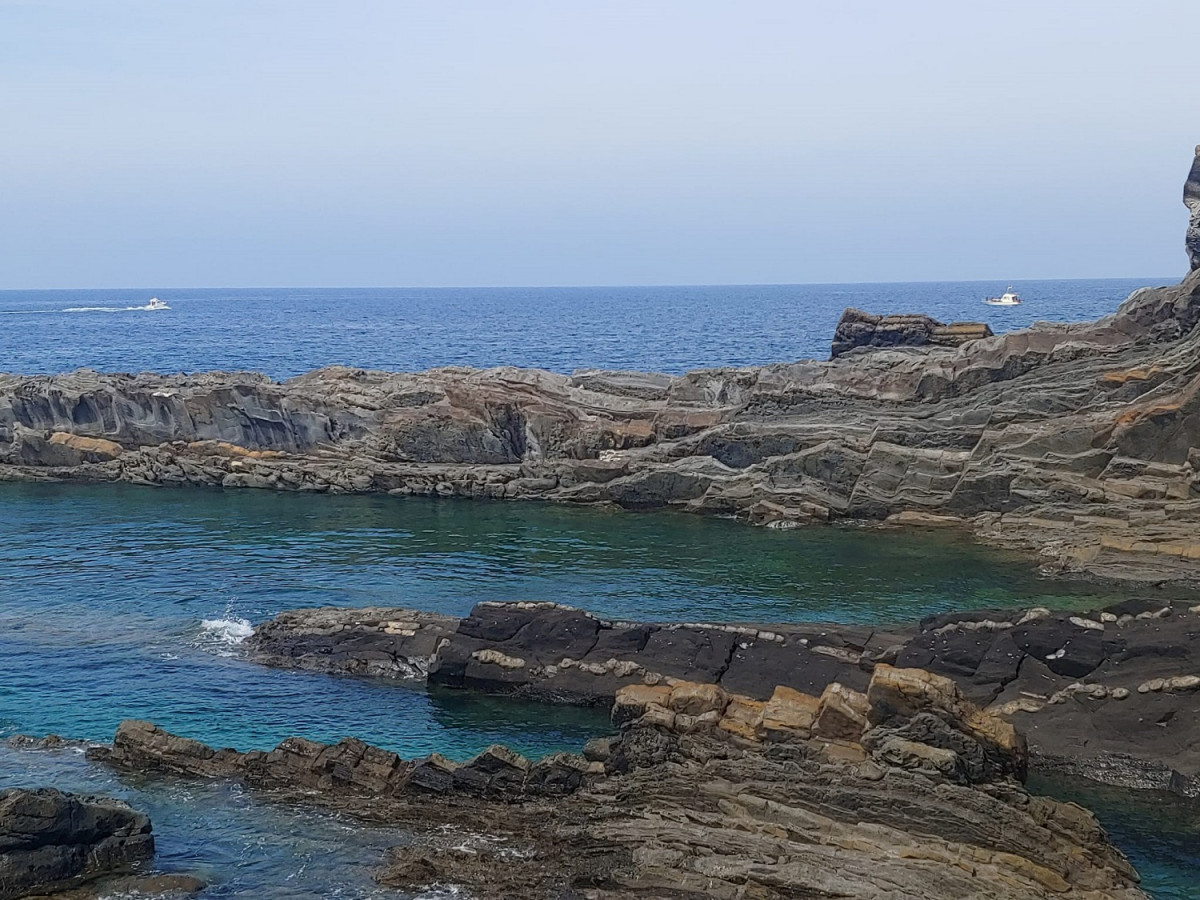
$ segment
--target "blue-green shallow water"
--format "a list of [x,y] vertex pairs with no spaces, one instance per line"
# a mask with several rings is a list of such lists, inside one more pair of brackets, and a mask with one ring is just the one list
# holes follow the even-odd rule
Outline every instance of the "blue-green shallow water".
[[[0,735],[22,732],[108,741],[121,718],[142,717],[206,742],[245,749],[269,747],[292,733],[328,741],[351,734],[412,757],[436,750],[461,759],[498,740],[532,755],[577,746],[605,727],[603,714],[357,680],[266,669],[239,659],[237,641],[247,628],[285,609],[310,605],[406,605],[461,615],[483,599],[555,600],[626,618],[785,621],[902,622],[936,611],[1018,605],[1093,605],[1117,598],[1093,586],[1044,580],[1024,560],[988,552],[955,535],[828,529],[772,531],[673,513],[637,514],[528,504],[138,488],[0,484]],[[387,841],[374,832],[349,839],[346,823],[259,803],[228,786],[129,784],[62,754],[5,751],[0,757],[0,783],[55,783],[67,789],[89,779],[151,811],[167,839],[167,868],[204,867],[217,880],[210,896],[270,896],[287,870],[287,896],[369,896],[367,869]],[[327,842],[342,846],[344,876],[294,861],[325,856]]]

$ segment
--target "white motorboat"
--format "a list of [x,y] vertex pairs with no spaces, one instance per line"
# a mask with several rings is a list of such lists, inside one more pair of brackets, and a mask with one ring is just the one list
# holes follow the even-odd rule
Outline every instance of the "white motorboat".
[[168,304],[156,297],[150,299],[147,305],[143,308],[147,310],[169,310],[170,308]]
[[1011,306],[1020,305],[1022,302],[1019,296],[1014,291],[1010,285],[1004,294],[998,297],[991,297],[985,298],[984,302],[990,305],[1003,306]]

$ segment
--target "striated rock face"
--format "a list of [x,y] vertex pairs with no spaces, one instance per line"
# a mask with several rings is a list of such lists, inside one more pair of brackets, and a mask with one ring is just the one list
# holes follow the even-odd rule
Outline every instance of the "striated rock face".
[[253,784],[283,788],[379,821],[405,824],[414,830],[413,843],[393,850],[379,881],[414,891],[445,882],[463,885],[475,897],[585,898],[648,897],[782,898],[827,896],[948,900],[952,898],[1138,900],[1137,876],[1086,810],[1030,794],[1021,785],[1026,759],[1025,742],[1010,724],[972,705],[945,676],[880,664],[862,693],[835,682],[817,696],[779,687],[766,703],[707,684],[683,681],[621,688],[612,711],[621,733],[589,743],[583,758],[561,753],[535,763],[497,745],[461,767],[436,755],[413,763],[353,741],[296,754],[292,739],[267,755],[213,750],[140,723],[123,723],[107,760],[123,768],[242,778]]
[[154,846],[149,817],[118,801],[101,797],[83,797],[48,789],[9,789],[0,792],[0,900],[45,894],[69,889],[101,876],[128,872],[153,856]]
[[258,375],[216,373],[198,376],[102,375],[85,371],[50,377],[0,376],[0,478],[110,480],[159,485],[193,484],[320,492],[377,492],[618,505],[633,509],[668,506],[780,527],[845,520],[885,523],[958,523],[994,543],[1036,553],[1057,569],[1154,580],[1198,577],[1200,562],[1200,375],[1194,367],[1200,347],[1200,272],[1178,286],[1137,292],[1112,316],[1089,325],[1047,325],[952,347],[882,349],[831,361],[695,372],[679,377],[594,371],[567,376],[531,370],[446,368],[413,375],[331,368],[279,383]]
[[879,348],[934,345],[957,347],[970,341],[993,336],[990,327],[984,323],[959,322],[948,325],[925,315],[875,315],[848,307],[837,324],[832,344],[831,357],[836,358],[858,348]]
[[1196,146],[1196,154],[1184,190],[1183,200],[1190,213],[1190,219],[1186,239],[1186,249],[1188,253],[1191,270],[1200,269],[1200,146]]
[[[865,713],[830,690],[864,693],[882,663],[923,669],[951,679],[963,696],[1016,723],[1028,737],[1034,766],[1113,784],[1200,796],[1200,607],[1154,600],[1132,600],[1092,612],[1053,612],[1043,609],[966,612],[933,616],[912,627],[873,628],[841,625],[661,624],[611,621],[571,607],[548,603],[480,603],[461,622],[406,610],[319,609],[287,613],[259,627],[245,645],[252,661],[336,673],[370,672],[551,703],[607,706],[624,690],[655,700],[675,679],[700,684],[683,714],[704,717],[717,697],[735,694],[765,706],[765,728],[811,722],[819,715],[852,731]],[[413,638],[389,633],[388,622],[418,623]]]

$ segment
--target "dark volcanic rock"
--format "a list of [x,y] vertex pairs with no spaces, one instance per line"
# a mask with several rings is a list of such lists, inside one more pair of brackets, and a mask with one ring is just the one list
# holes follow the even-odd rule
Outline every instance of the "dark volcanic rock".
[[915,314],[893,315],[875,315],[848,307],[844,312],[836,327],[830,357],[835,359],[855,349],[867,348],[917,347],[932,345],[957,347],[969,341],[994,336],[988,324],[961,322],[948,325],[925,315]]
[[0,900],[62,891],[105,875],[128,872],[153,856],[154,846],[149,817],[118,801],[101,797],[84,797],[48,789],[9,789],[0,792]]

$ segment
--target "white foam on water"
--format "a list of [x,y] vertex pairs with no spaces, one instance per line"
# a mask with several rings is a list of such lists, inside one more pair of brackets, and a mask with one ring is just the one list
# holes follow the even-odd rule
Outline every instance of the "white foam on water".
[[201,621],[201,628],[203,632],[221,642],[232,645],[237,645],[253,634],[253,626],[248,620],[235,616],[229,618],[207,619]]

